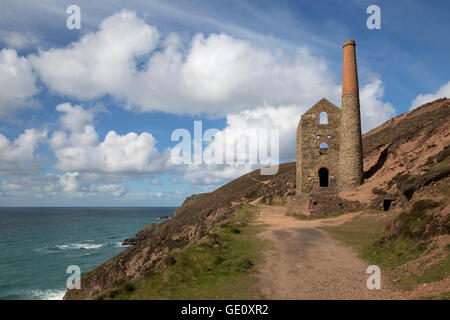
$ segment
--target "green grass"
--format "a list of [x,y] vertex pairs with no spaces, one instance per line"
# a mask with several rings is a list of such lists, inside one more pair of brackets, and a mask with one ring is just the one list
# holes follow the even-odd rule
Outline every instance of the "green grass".
[[425,241],[417,242],[416,240],[404,237],[400,237],[390,241],[387,245],[380,246],[375,243],[363,246],[361,249],[361,257],[383,268],[394,268],[416,259],[422,254],[430,242]]
[[262,246],[255,234],[261,230],[261,226],[249,224],[253,218],[256,208],[249,206],[245,206],[234,212],[233,216],[223,222],[220,226],[210,230],[208,235],[182,250],[176,250],[171,253],[174,262],[163,270],[156,270],[154,274],[137,281],[125,283],[102,295],[100,299],[252,299],[256,298],[255,294],[252,289],[253,276],[252,271],[259,258],[259,254]]
[[428,283],[438,281],[444,278],[449,275],[450,269],[450,256],[447,252],[445,259],[437,263],[433,264],[425,270],[420,274],[414,274],[408,275],[406,280],[410,280],[413,284],[418,283]]
[[440,295],[434,296],[429,296],[421,297],[420,300],[450,300],[450,291],[442,293]]
[[258,204],[270,206],[286,206],[286,203],[274,201],[272,201],[269,203],[267,203],[266,199],[260,199],[262,200],[258,201]]
[[381,195],[385,195],[388,193],[384,190],[379,188],[373,188],[372,191],[373,194]]
[[[400,214],[385,212],[361,215],[354,218],[341,225],[321,227],[334,238],[354,247],[358,253],[359,257],[386,270],[394,277],[399,279],[397,286],[406,289],[410,289],[418,284],[428,283],[441,280],[448,276],[450,268],[450,255],[448,249],[442,261],[432,264],[427,269],[420,268],[419,272],[411,272],[398,268],[408,262],[416,259],[427,250],[431,251],[429,238],[425,236],[425,231],[432,221],[432,216],[429,212],[441,204],[430,200],[421,200],[414,203],[410,210],[402,212]],[[436,256],[429,259],[437,260]],[[435,229],[440,233],[440,229]]]
[[379,238],[382,234],[386,224],[395,216],[395,213],[383,213],[371,214],[366,214],[357,216],[340,225],[334,226],[324,226],[320,228],[328,232],[334,238],[357,249],[358,253],[362,256],[362,248],[369,245]]
[[288,212],[284,215],[289,216],[296,218],[298,220],[312,220],[325,219],[334,218],[342,215],[347,212],[342,212],[329,215],[325,216],[316,216],[310,217],[303,215]]
[[399,237],[383,244],[381,247],[378,241],[382,235],[387,223],[393,219],[395,215],[383,213],[377,214],[369,214],[358,216],[341,225],[335,226],[327,226],[322,228],[330,233],[332,237],[354,247],[358,253],[359,257],[383,268],[392,268],[403,264],[419,257],[422,252],[426,248],[426,244],[422,242],[418,243],[413,239],[405,237]]

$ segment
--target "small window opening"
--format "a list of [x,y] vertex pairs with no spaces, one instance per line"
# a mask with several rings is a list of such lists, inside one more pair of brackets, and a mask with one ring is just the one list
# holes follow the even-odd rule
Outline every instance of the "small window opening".
[[383,209],[384,211],[388,211],[390,209],[392,202],[392,200],[388,199],[384,199],[383,204]]
[[324,155],[327,154],[328,146],[329,145],[325,142],[321,142],[323,143],[320,143],[319,153],[320,155]]
[[329,181],[328,183],[329,177],[329,173],[327,168],[320,168],[318,172],[319,176],[319,186],[322,187],[328,187],[329,185]]
[[328,120],[327,113],[323,111],[323,113],[322,111],[319,115],[319,124],[328,124]]
[[331,139],[331,135],[327,135],[327,138],[330,139]]

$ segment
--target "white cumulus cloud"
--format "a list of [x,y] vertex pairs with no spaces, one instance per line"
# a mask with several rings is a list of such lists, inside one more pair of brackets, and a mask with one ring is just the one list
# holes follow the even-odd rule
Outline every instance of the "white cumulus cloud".
[[48,174],[44,176],[32,176],[8,179],[0,183],[0,197],[9,198],[7,197],[24,198],[58,198],[62,197],[67,199],[92,197],[99,198],[120,198],[128,192],[128,188],[123,183],[116,183],[102,184],[89,182],[83,176],[77,172],[69,172],[60,175],[56,174]]
[[450,81],[449,81],[438,89],[435,93],[423,94],[418,95],[412,102],[410,108],[410,110],[414,109],[426,103],[431,102],[437,99],[445,97],[450,97]]
[[40,170],[45,159],[38,155],[36,151],[40,142],[45,142],[46,138],[46,133],[35,129],[27,129],[13,141],[11,141],[1,133],[0,136],[0,175],[21,174],[28,174],[37,172]]
[[[317,102],[317,101],[307,106],[292,105],[288,106],[273,106],[267,105],[234,113],[228,114],[226,118],[226,127],[217,134],[213,142],[204,147],[204,154],[209,149],[214,150],[218,145],[223,146],[226,159],[227,153],[234,154],[238,153],[237,144],[248,138],[251,132],[257,133],[259,129],[267,132],[274,129],[278,130],[279,136],[279,162],[295,161],[296,153],[296,130],[302,114]],[[249,163],[250,151],[247,146],[243,157],[247,163],[240,165],[236,163],[219,165],[215,164],[189,165],[182,173],[185,180],[189,183],[206,185],[210,184],[217,185],[238,177],[248,172],[266,166],[259,163]],[[395,110],[390,104],[383,101],[384,91],[382,80],[375,78],[360,89],[362,132],[367,132],[386,121],[395,115]],[[336,101],[337,97],[332,95],[325,98]],[[257,147],[256,154],[261,151]]]
[[20,108],[29,107],[35,105],[31,98],[39,91],[35,84],[36,78],[28,60],[24,57],[19,57],[14,49],[4,49],[0,51],[0,115],[6,115]]
[[384,88],[383,83],[380,79],[376,78],[363,86],[360,90],[361,125],[363,134],[373,129],[395,116],[396,112],[393,106],[389,103],[383,101],[384,95]]
[[170,167],[169,149],[161,154],[156,147],[156,140],[150,133],[144,132],[140,134],[132,132],[122,135],[117,134],[114,130],[109,131],[103,141],[100,140],[92,121],[94,116],[93,111],[84,109],[80,106],[73,106],[68,103],[57,105],[56,110],[62,113],[61,122],[64,130],[54,131],[49,139],[49,144],[57,159],[55,168],[65,171],[75,171],[120,174],[143,174],[160,173]]
[[28,48],[34,46],[39,43],[39,39],[35,36],[32,34],[28,32],[14,32],[0,31],[0,37],[5,44],[6,44],[8,48],[21,49]]
[[157,44],[158,34],[155,28],[145,24],[142,20],[137,18],[135,12],[123,10],[118,13],[105,19],[100,23],[99,30],[95,33],[89,33],[85,35],[77,42],[73,43],[66,48],[54,48],[47,51],[42,51],[36,56],[30,56],[30,60],[34,67],[39,73],[43,81],[52,89],[61,94],[83,99],[97,98],[106,94],[114,95],[123,91],[122,86],[133,81],[136,71],[136,58],[152,51]]
[[248,41],[238,39],[224,33],[207,35],[195,34],[185,48],[177,35],[172,33],[164,39],[159,40],[156,28],[147,24],[136,16],[134,12],[124,10],[102,21],[98,32],[85,34],[77,41],[64,48],[54,48],[28,57],[44,82],[54,91],[79,99],[94,99],[108,94],[124,102],[126,107],[147,111],[157,110],[172,113],[182,113],[197,114],[204,112],[222,116],[264,104],[277,105],[303,104],[308,105],[326,95],[338,96],[339,86],[335,84],[333,74],[323,59],[313,56],[307,48],[299,48],[294,56],[288,56],[279,50],[275,52],[254,46]]

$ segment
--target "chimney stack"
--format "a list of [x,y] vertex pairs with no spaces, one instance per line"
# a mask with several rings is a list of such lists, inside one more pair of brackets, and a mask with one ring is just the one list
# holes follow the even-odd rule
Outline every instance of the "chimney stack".
[[343,69],[342,92],[342,106],[340,132],[339,167],[339,172],[338,181],[339,191],[344,191],[352,189],[363,183],[363,169],[362,146],[359,93],[355,45],[355,41],[349,40],[344,43],[343,48]]
[[356,45],[354,40],[349,40],[344,43],[343,48],[343,71],[342,94],[343,97],[346,94],[355,94],[359,95],[358,82],[357,70],[356,57],[355,47]]

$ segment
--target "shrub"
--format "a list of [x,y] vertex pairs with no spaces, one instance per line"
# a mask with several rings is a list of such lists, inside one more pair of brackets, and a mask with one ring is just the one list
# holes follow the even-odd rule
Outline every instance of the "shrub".
[[385,190],[378,188],[373,188],[372,191],[373,194],[384,195],[388,194],[387,193]]
[[440,203],[429,199],[425,199],[423,200],[419,200],[414,202],[410,210],[410,214],[414,214],[418,212],[421,212],[438,207],[440,204]]

